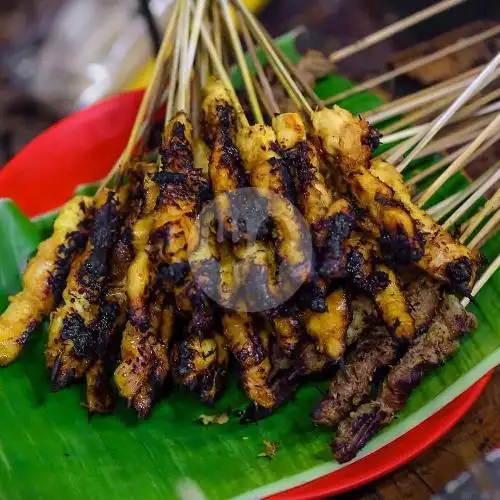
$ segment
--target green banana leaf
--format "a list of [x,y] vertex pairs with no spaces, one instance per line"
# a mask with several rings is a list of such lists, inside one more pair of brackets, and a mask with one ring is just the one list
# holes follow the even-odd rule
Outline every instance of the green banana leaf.
[[[176,498],[179,487],[188,479],[195,482],[208,499],[256,498],[289,488],[343,467],[331,459],[328,444],[332,433],[313,426],[308,413],[320,396],[316,386],[308,386],[301,389],[294,400],[272,417],[253,425],[241,426],[231,410],[245,407],[245,398],[233,380],[223,397],[211,408],[203,407],[193,395],[178,391],[168,394],[159,402],[148,420],[140,421],[120,402],[113,416],[88,418],[86,411],[80,407],[81,388],[73,387],[59,393],[51,393],[44,366],[43,350],[47,335],[46,323],[35,332],[18,361],[11,366],[0,370],[0,499],[67,499]],[[466,390],[500,361],[500,320],[497,311],[500,300],[500,276],[498,272],[477,296],[477,306],[469,306],[478,315],[479,328],[464,339],[459,353],[444,366],[429,376],[413,394],[405,409],[393,424],[373,439],[362,452],[363,456],[392,441],[433,414]],[[7,296],[19,290],[21,270],[40,241],[49,234],[55,214],[46,214],[30,222],[10,200],[0,202],[0,310],[6,306]],[[330,76],[318,82],[317,91],[321,98],[332,95],[351,85],[348,81],[336,76]],[[362,112],[380,103],[379,98],[364,92],[341,103],[355,113]],[[195,421],[200,414],[217,414],[229,411],[229,422],[223,425],[202,426]],[[445,185],[438,195],[442,199],[468,182],[459,174]],[[265,439],[279,443],[279,449],[273,460],[259,457]],[[281,40],[282,49],[295,61],[298,57],[292,36]],[[500,240],[498,236],[483,249],[490,259],[500,252]],[[412,168],[422,168],[433,161],[428,159]]]

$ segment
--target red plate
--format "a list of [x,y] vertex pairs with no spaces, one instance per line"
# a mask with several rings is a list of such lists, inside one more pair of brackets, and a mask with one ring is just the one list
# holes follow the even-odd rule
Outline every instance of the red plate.
[[[99,180],[104,177],[118,157],[125,144],[140,102],[142,92],[131,92],[114,97],[70,116],[53,126],[32,141],[0,171],[0,197],[10,197],[31,217],[61,206],[73,193],[76,185]],[[408,462],[444,435],[468,410],[482,392],[491,377],[491,373],[484,377],[471,388],[436,414],[398,439],[370,455],[338,471],[311,482],[273,496],[272,499],[307,499],[335,494],[360,486],[381,476]]]

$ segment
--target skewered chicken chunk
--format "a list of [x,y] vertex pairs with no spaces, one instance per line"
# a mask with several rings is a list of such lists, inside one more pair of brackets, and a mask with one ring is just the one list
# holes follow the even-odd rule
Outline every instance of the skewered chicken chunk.
[[84,252],[76,258],[71,269],[66,287],[63,293],[63,301],[52,317],[49,332],[49,340],[46,351],[47,366],[52,370],[53,389],[57,390],[82,377],[103,346],[101,344],[107,336],[108,329],[117,313],[115,305],[103,302],[108,281],[109,261],[111,251],[117,240],[120,224],[120,201],[116,192],[104,189],[96,199],[96,214]]
[[217,208],[219,224],[229,234],[235,235],[239,232],[237,217],[234,217],[231,202],[231,193],[248,185],[246,176],[241,161],[240,154],[234,143],[235,136],[236,118],[230,95],[220,80],[211,77],[203,90],[204,96],[202,107],[202,119],[205,139],[211,150],[209,161],[209,177]]
[[22,290],[10,299],[8,307],[0,317],[0,366],[5,366],[16,359],[30,335],[44,316],[49,314],[59,302],[66,283],[66,279],[74,257],[84,248],[87,239],[88,225],[92,220],[91,208],[93,203],[91,198],[78,196],[74,198],[64,206],[55,221],[53,233],[51,237],[39,245],[36,255],[29,261],[22,279]]
[[378,159],[371,161],[370,172],[379,179],[393,189],[395,199],[402,204],[411,216],[417,222],[424,241],[424,254],[415,264],[435,278],[450,283],[457,291],[466,292],[471,290],[476,278],[478,262],[478,254],[456,241],[452,236],[421,209],[412,202],[410,193],[404,184],[401,174],[391,164]]
[[354,117],[347,111],[336,106],[332,109],[323,109],[314,113],[312,117],[313,126],[330,163],[336,166],[341,174],[345,183],[358,203],[381,228],[380,243],[383,254],[390,256],[394,261],[403,263],[415,261],[423,256],[423,240],[418,225],[405,208],[395,197],[394,191],[386,184],[373,175],[368,168],[372,150],[377,146],[379,135],[364,120]]

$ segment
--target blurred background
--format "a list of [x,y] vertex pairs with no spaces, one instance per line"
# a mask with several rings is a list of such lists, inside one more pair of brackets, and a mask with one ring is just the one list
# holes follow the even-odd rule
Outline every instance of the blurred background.
[[[66,114],[121,91],[144,86],[151,69],[151,58],[158,44],[158,34],[168,20],[172,0],[1,0],[0,5],[0,167],[36,135]],[[247,0],[247,5],[259,13],[264,23],[274,36],[302,25],[308,28],[298,41],[301,51],[314,48],[326,54],[375,30],[435,2],[431,0]],[[480,32],[500,20],[500,3],[489,0],[475,0],[456,7],[354,56],[343,60],[337,71],[354,80],[362,80],[453,42],[458,38]],[[389,97],[444,79],[479,64],[500,48],[500,39],[492,39],[397,79],[377,90]]]

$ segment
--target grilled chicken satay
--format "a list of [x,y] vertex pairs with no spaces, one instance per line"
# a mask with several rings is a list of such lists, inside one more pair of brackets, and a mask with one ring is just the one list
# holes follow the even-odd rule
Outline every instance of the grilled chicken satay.
[[292,193],[293,189],[289,167],[281,156],[275,133],[271,127],[263,125],[254,125],[249,127],[239,129],[237,135],[237,145],[240,150],[245,168],[249,174],[250,185],[267,199],[267,208],[276,232],[276,248],[281,261],[286,264],[293,280],[301,284],[306,280],[310,272],[310,262],[305,248],[303,231],[293,205],[286,200],[293,200]]
[[375,241],[354,231],[345,243],[343,271],[356,287],[371,296],[376,304],[386,325],[395,337],[408,340],[415,336],[415,323],[410,313],[408,304],[395,273],[387,266],[377,261],[378,248]]
[[206,142],[211,148],[208,171],[217,209],[220,229],[229,235],[236,237],[240,230],[238,226],[238,219],[231,205],[231,194],[237,190],[248,186],[247,178],[241,162],[240,154],[234,143],[236,131],[236,117],[232,102],[231,96],[220,80],[211,77],[203,90],[204,98],[202,105],[202,123]]
[[424,242],[418,224],[401,202],[397,200],[393,189],[370,172],[369,165],[372,151],[378,144],[379,134],[363,119],[354,117],[347,111],[335,105],[332,109],[323,109],[313,113],[312,118],[313,125],[321,145],[330,163],[337,167],[352,194],[362,209],[366,210],[375,223],[380,226],[380,243],[383,254],[388,256],[394,261],[404,263],[417,261],[423,256]]
[[333,360],[338,360],[342,355],[346,346],[346,339],[347,331],[352,319],[352,314],[349,297],[344,288],[339,288],[331,293],[327,298],[327,311],[324,313],[306,313],[305,328],[307,332],[312,338],[316,340],[319,352],[324,353]]
[[404,183],[402,176],[392,165],[379,159],[374,159],[370,165],[370,172],[393,190],[395,199],[404,206],[412,218],[417,222],[424,241],[424,250],[423,255],[415,264],[435,278],[445,282],[449,282],[453,288],[464,293],[470,292],[475,281],[478,265],[479,255],[453,239],[450,233],[444,229],[422,210],[411,201],[411,195]]
[[174,318],[174,309],[161,289],[157,288],[151,292],[149,317],[150,321],[147,332],[140,332],[129,319],[124,329],[121,347],[121,361],[114,373],[114,380],[119,393],[136,411],[141,418],[146,417],[150,412],[156,391],[162,386],[169,372],[169,364],[167,350],[173,332]]
[[[242,423],[254,422],[272,414],[281,406],[291,399],[296,390],[304,383],[308,376],[323,372],[335,362],[330,356],[319,351],[316,344],[311,338],[302,341],[296,348],[291,356],[285,356],[271,357],[273,369],[269,378],[271,391],[275,396],[275,404],[270,407],[264,407],[257,404],[250,404],[244,412],[241,418]],[[372,301],[362,295],[354,298],[352,302],[353,318],[347,330],[345,337],[348,346],[352,344],[360,337],[363,332],[372,327],[378,321],[377,312]],[[276,365],[281,365],[279,369],[275,369]]]
[[227,367],[229,359],[224,337],[215,331],[210,338],[201,338],[196,335],[190,335],[173,346],[172,350],[171,359],[174,381],[178,384],[198,393],[201,401],[208,404],[212,404],[220,393],[225,383]]
[[339,262],[343,243],[349,235],[354,226],[355,216],[353,209],[347,199],[334,197],[326,183],[320,169],[320,159],[316,147],[312,141],[307,138],[305,125],[298,113],[283,113],[273,118],[273,125],[279,145],[283,151],[284,158],[293,174],[298,204],[312,232],[315,247],[321,254],[326,253],[322,258],[327,260],[330,266],[335,266],[334,262]]
[[268,380],[271,369],[269,354],[269,333],[262,328],[258,334],[249,313],[234,311],[227,311],[223,316],[223,331],[229,349],[240,365],[243,387],[249,399],[257,405],[267,408],[272,407],[275,401],[275,396],[269,386]]
[[133,244],[134,226],[143,211],[149,211],[148,204],[152,204],[156,196],[156,192],[152,178],[156,170],[156,165],[139,162],[128,166],[127,170],[129,181],[126,187],[127,195],[124,209],[127,213],[117,241],[111,252],[109,282],[106,291],[105,303],[110,307],[114,307],[116,312],[111,318],[111,323],[107,329],[107,339],[103,338],[102,343],[103,347],[97,358],[86,372],[86,406],[90,416],[95,413],[108,413],[112,409],[114,402],[114,394],[112,390],[110,381],[114,368],[119,357],[120,337],[126,322],[128,301],[127,292],[127,279],[129,266],[134,257],[134,248]]
[[455,296],[445,295],[438,312],[428,331],[412,346],[408,350],[402,358],[390,371],[383,383],[378,397],[370,402],[363,404],[347,418],[338,425],[336,438],[332,442],[331,446],[335,458],[342,463],[351,460],[373,435],[386,425],[391,422],[397,412],[401,410],[414,389],[419,385],[424,376],[434,368],[441,365],[448,359],[455,354],[459,346],[459,340],[462,335],[467,333],[476,326],[476,320],[474,316],[466,311]]
[[51,237],[39,245],[36,255],[29,261],[22,279],[22,290],[14,296],[9,299],[9,305],[0,317],[0,366],[5,366],[16,359],[30,335],[44,316],[48,315],[60,301],[66,282],[70,267],[74,258],[85,246],[88,233],[88,226],[92,218],[92,198],[79,196],[74,198],[64,206],[55,221],[53,233]]
[[75,380],[82,378],[102,347],[102,340],[107,337],[108,328],[117,312],[114,305],[105,303],[105,293],[109,275],[109,260],[112,249],[118,237],[121,220],[119,208],[120,202],[118,194],[111,190],[103,190],[96,200],[96,214],[84,252],[76,258],[71,269],[61,304],[52,316],[49,331],[49,339],[46,351],[46,361],[48,368],[52,370],[52,381],[54,390],[61,389]]

